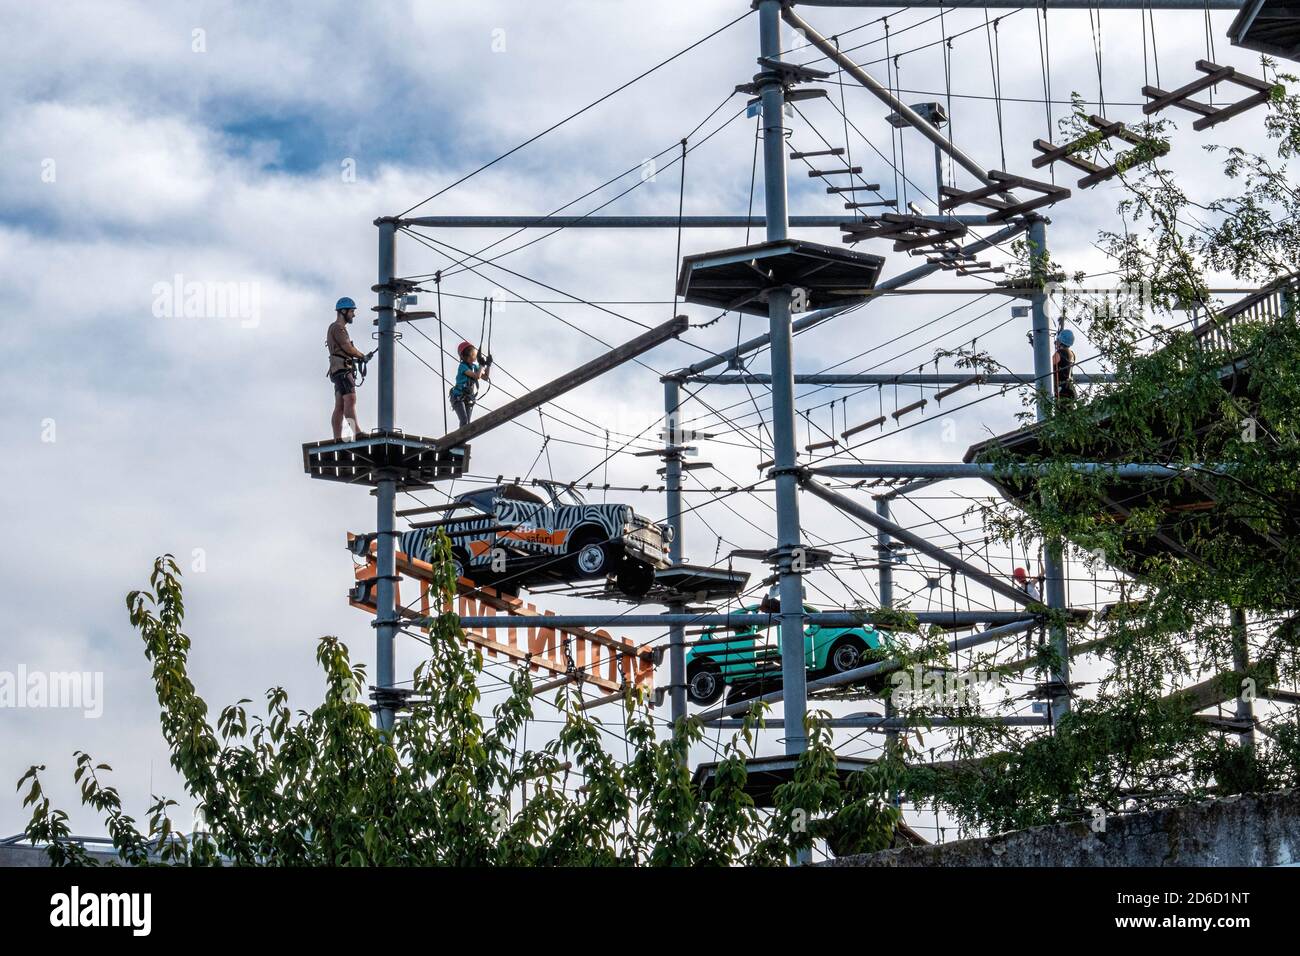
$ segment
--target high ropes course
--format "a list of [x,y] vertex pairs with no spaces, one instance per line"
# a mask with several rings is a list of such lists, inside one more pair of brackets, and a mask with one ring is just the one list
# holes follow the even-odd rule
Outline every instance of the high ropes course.
[[[979,460],[987,448],[1033,451],[1035,425],[994,435],[943,462],[889,459],[912,435],[1024,401],[1038,423],[1053,414],[1052,340],[1064,328],[1049,315],[1048,294],[1017,271],[1016,243],[1046,258],[1048,219],[1092,202],[1088,192],[1170,152],[1149,133],[1149,120],[1179,115],[1200,135],[1265,104],[1275,84],[1216,56],[1212,14],[1234,10],[1233,44],[1293,57],[1300,35],[1287,7],[1227,0],[1043,0],[1037,3],[890,3],[856,0],[758,0],[734,19],[400,213],[379,218],[375,319],[379,426],[371,432],[302,446],[309,476],[369,488],[377,503],[376,529],[346,535],[355,570],[349,603],[373,615],[378,644],[373,707],[387,729],[412,702],[393,665],[398,637],[423,641],[438,576],[431,561],[434,538],[444,532],[453,544],[462,628],[485,655],[485,679],[500,688],[514,667],[537,672],[537,695],[568,688],[587,710],[643,693],[666,727],[692,713],[721,734],[765,700],[781,708],[764,726],[776,751],[753,761],[755,794],[787,777],[801,752],[810,699],[838,707],[830,721],[843,771],[917,726],[894,711],[885,689],[903,668],[890,627],[901,610],[942,629],[951,665],[928,668],[927,689],[974,663],[1017,675],[976,717],[1023,734],[1048,734],[1087,686],[1070,667],[1101,651],[1086,633],[1124,598],[1126,569],[1090,570],[1053,539],[1016,551],[969,523],[968,508],[1032,493],[1033,468],[995,470]],[[677,138],[545,215],[424,215],[424,206],[743,26],[758,33],[755,70]],[[587,298],[514,268],[522,251],[574,230],[666,230],[676,241],[674,286],[652,301]],[[504,360],[481,395],[491,407],[466,424],[430,438],[398,428],[396,364],[400,348],[446,395],[452,343],[466,338],[490,356],[495,339]],[[753,121],[753,141],[742,171],[750,207],[743,213],[685,215],[688,175],[712,146]],[[569,393],[607,375],[660,381],[663,414],[642,430],[607,427],[573,405]],[[597,356],[541,385],[508,345],[523,308],[556,336],[572,336]],[[813,372],[796,372],[795,340],[890,310],[883,340]],[[1169,465],[1079,462],[1074,467],[1107,473],[1121,515],[1139,483],[1148,499],[1180,474]],[[1118,90],[1103,56],[1103,16],[1142,38],[1142,87]],[[1032,19],[1041,84],[1033,91],[1004,85],[1002,48],[1008,29]],[[1235,317],[1278,317],[1291,310],[1292,285],[1283,282],[1244,296],[1199,334],[1226,336]],[[1189,62],[1161,61],[1156,27],[1173,18],[1205,31],[1205,57]],[[646,187],[645,164],[673,181],[676,207],[648,217],[610,210]],[[1091,43],[1089,93],[1081,113],[1051,62]],[[1201,684],[1184,690],[1226,733],[1253,733],[1252,713],[1222,714],[1226,697]],[[967,716],[927,716],[924,748],[938,767]],[[998,369],[939,365],[982,339],[997,348]],[[1039,113],[1046,132],[1031,143],[1007,143],[1013,110]],[[836,7],[884,10],[825,36],[815,22]],[[1063,9],[1087,15],[1091,36],[1063,39],[1050,28]],[[1116,380],[1086,354],[1072,378],[1077,386]],[[434,268],[401,275],[398,240]],[[476,228],[506,231],[486,246],[448,237]],[[956,305],[927,320],[902,310],[944,298]],[[670,342],[690,360],[675,369],[650,364]],[[553,452],[590,462],[590,468],[556,476]],[[815,534],[803,516],[823,504],[837,517]],[[735,237],[719,247],[693,248],[699,229]],[[720,522],[754,531],[762,543],[731,541]],[[600,317],[599,333],[572,318],[576,308]],[[556,598],[598,609],[572,613],[548,607]],[[986,61],[987,82],[953,81]],[[1074,114],[1087,129],[1063,137],[1061,120]],[[843,701],[877,702],[876,711],[844,712]],[[745,336],[745,317],[766,319],[765,330]],[[1037,649],[1046,643],[1057,665],[1044,672]],[[701,446],[734,464],[699,461]],[[1300,697],[1275,689],[1272,701],[1294,704]],[[792,215],[790,195],[813,208]],[[1154,546],[1180,549],[1168,533]],[[914,812],[909,833],[928,829]],[[688,563],[688,545],[708,559]]]

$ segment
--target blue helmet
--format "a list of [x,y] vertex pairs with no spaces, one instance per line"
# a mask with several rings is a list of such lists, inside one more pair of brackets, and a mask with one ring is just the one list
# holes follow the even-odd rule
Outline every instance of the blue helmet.
[[352,298],[346,296],[339,299],[336,304],[336,311],[347,309],[356,309],[356,305]]
[[1074,333],[1068,329],[1062,329],[1057,336],[1057,340],[1062,344],[1068,348],[1074,344]]

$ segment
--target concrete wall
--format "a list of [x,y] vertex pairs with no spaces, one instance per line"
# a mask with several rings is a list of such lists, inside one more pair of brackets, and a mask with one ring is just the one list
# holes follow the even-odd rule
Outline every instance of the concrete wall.
[[848,857],[822,864],[827,866],[930,867],[1005,866],[1051,867],[1148,866],[1274,866],[1300,863],[1300,791],[1290,790],[1270,793],[1241,795],[1172,809],[1109,817],[1102,832],[1094,832],[1088,824],[1076,823],[1038,827],[995,836],[922,847],[910,847]]
[[[1,845],[0,850],[0,867],[49,867],[48,857],[44,848],[27,845]],[[101,864],[120,863],[115,854],[91,851],[91,856],[97,859]]]

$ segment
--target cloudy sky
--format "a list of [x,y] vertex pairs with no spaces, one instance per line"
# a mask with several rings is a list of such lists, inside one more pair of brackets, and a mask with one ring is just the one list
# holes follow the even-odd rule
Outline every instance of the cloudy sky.
[[[748,0],[591,0],[351,3],[4,3],[6,79],[0,87],[0,275],[9,366],[1,470],[7,495],[4,576],[10,596],[0,648],[0,671],[103,673],[102,713],[13,707],[0,710],[0,789],[34,763],[48,763],[48,786],[82,832],[103,827],[75,804],[71,753],[80,748],[111,764],[130,810],[143,817],[150,791],[184,798],[162,746],[148,667],[125,613],[125,592],[144,585],[155,554],[173,552],[184,569],[194,680],[214,708],[281,683],[303,707],[320,694],[313,649],[321,634],[339,634],[363,662],[373,660],[372,628],[344,599],[351,577],[345,532],[373,530],[373,499],[356,489],[309,481],[302,472],[300,443],[326,437],[332,401],[322,337],[338,295],[361,301],[360,345],[375,275],[375,217],[401,212],[748,11]],[[1110,119],[1141,120],[1142,84],[1183,85],[1206,56],[1259,73],[1256,56],[1228,47],[1225,14],[1166,13],[1145,26],[1134,13],[1051,13],[1045,27],[1052,71],[1044,75],[1043,22],[1034,11],[995,11],[997,30],[986,29],[984,11],[808,9],[803,14],[909,102],[951,103],[953,139],[982,164],[1033,176],[1031,143],[1066,113],[1072,91]],[[628,189],[605,212],[674,215],[681,188],[687,213],[743,213],[750,201],[756,126],[734,88],[756,72],[757,18],[751,14],[647,78],[427,204],[418,213],[549,213],[614,180],[567,210],[586,213]],[[431,233],[435,249],[403,237],[397,254],[402,275],[450,272],[443,285],[448,337],[479,337],[483,296],[494,296],[499,385],[485,407],[542,382],[671,315],[676,233],[561,231],[484,267],[453,268],[462,254],[502,240],[494,255],[541,235],[462,230]],[[474,443],[474,475],[528,475],[654,486],[656,459],[604,453],[652,427],[663,400],[658,375],[762,330],[765,320],[730,315]],[[976,340],[1016,371],[1031,367],[1024,327],[1004,297],[977,294],[893,297],[797,339],[797,369],[913,371],[947,348]],[[846,123],[834,106],[844,96],[852,158],[882,190],[933,210],[934,153],[915,132],[893,133],[882,105],[850,81],[790,120],[792,149],[845,145]],[[719,437],[700,452],[718,471],[697,473],[696,490],[752,482],[766,453],[766,391],[712,386],[688,410]],[[1015,392],[887,432],[856,452],[864,460],[955,460],[976,440],[1011,427],[1023,405]],[[720,499],[692,490],[686,557],[711,564],[733,549],[768,547],[774,526],[770,493]],[[1070,268],[1103,274],[1110,266],[1093,244],[1099,229],[1116,226],[1117,189],[1103,185],[1050,210],[1053,254]],[[398,359],[398,424],[414,433],[439,435],[444,413],[436,345],[408,331]],[[1258,112],[1199,135],[1182,117],[1169,162],[1190,191],[1209,199],[1220,186],[1204,144],[1262,142]],[[800,435],[873,417],[917,397],[889,389],[834,392],[803,388]],[[896,513],[948,545],[982,536],[959,516],[981,485],[951,485]],[[813,500],[802,505],[810,537],[871,560],[865,531]],[[874,601],[871,571],[811,576],[808,600],[823,606]],[[222,315],[167,307],[169,286],[232,284],[243,295]],[[790,171],[792,213],[833,215],[843,210],[798,168]],[[744,244],[742,231],[690,232],[683,253]],[[0,834],[19,832],[26,819],[15,796],[0,800]],[[953,602],[904,574],[914,610]],[[609,493],[661,519],[662,495]],[[881,244],[887,277],[919,264]],[[362,426],[374,424],[374,386],[368,382],[359,399]],[[418,644],[401,645],[399,676],[418,661]],[[674,149],[690,135],[684,186]],[[815,51],[793,49],[790,58],[819,65]],[[573,599],[551,599],[555,609],[591,608]],[[984,293],[987,279],[965,279],[962,287]],[[988,555],[1003,574],[1012,555]],[[838,232],[803,234],[836,245]],[[957,286],[943,275],[921,286]],[[715,315],[690,306],[697,323]]]

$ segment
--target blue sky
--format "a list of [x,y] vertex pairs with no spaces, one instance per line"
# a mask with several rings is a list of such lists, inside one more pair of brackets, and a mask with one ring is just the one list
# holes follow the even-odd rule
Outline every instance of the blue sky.
[[[373,655],[369,623],[343,600],[351,575],[343,534],[373,528],[372,499],[358,490],[309,482],[301,472],[301,442],[326,436],[331,403],[322,340],[334,298],[347,293],[367,307],[375,272],[375,217],[397,213],[747,10],[743,0],[662,3],[653,16],[633,0],[446,3],[110,3],[28,4],[4,1],[6,81],[0,89],[0,287],[7,305],[8,393],[2,461],[9,543],[2,562],[11,597],[0,646],[0,668],[103,671],[105,715],[94,721],[68,711],[1,710],[0,787],[36,762],[48,762],[50,789],[82,830],[100,825],[74,806],[71,751],[82,747],[118,769],[114,779],[139,814],[150,790],[184,796],[166,764],[147,667],[124,613],[125,591],[144,584],[154,555],[173,551],[185,567],[195,681],[214,707],[280,683],[304,706],[320,691],[312,655],[320,634],[340,634],[363,661]],[[637,188],[608,212],[675,213],[680,170],[668,168],[642,184],[641,164],[714,115],[696,138],[720,130],[687,161],[686,211],[742,213],[749,196],[755,127],[731,89],[753,75],[757,24],[752,16],[662,71],[425,207],[421,213],[546,213],[620,173]],[[675,234],[564,232],[501,260],[514,271],[591,300],[650,300],[605,311],[571,302],[545,308],[609,343],[670,315]],[[1034,12],[1007,15],[998,32],[1005,103],[1000,143],[984,32],[953,41],[954,138],[982,162],[1030,173],[1031,139],[1046,135]],[[1007,323],[1009,302],[934,296],[889,301],[799,340],[797,364],[809,372],[875,348],[848,368],[910,371],[934,358],[923,334],[886,349],[879,344],[954,309],[949,346],[976,335],[1018,369],[1029,364],[1023,329]],[[603,432],[637,433],[658,415],[662,391],[653,371],[630,365],[546,410],[551,446],[534,473],[576,478],[602,459]],[[601,351],[597,343],[523,302],[501,302],[493,347],[515,390],[539,383]],[[951,460],[987,433],[1010,427],[1021,404],[1011,396],[951,416],[953,438],[935,421],[872,444],[864,458]],[[688,557],[707,563],[734,547],[766,547],[773,519],[762,499],[703,507],[687,524]],[[897,82],[909,103],[946,93],[938,22],[914,10],[891,15],[892,53],[901,53]],[[1143,55],[1136,15],[1105,15],[1103,85],[1113,118],[1138,119]],[[1052,211],[1054,253],[1074,269],[1106,268],[1091,240],[1114,219],[1115,191],[1102,187]],[[175,277],[256,289],[257,316],[155,316],[156,286]],[[1051,15],[1053,97],[1099,96],[1086,14]],[[456,332],[477,334],[481,297],[563,299],[517,276],[487,269],[448,278],[446,317]],[[1206,138],[1183,124],[1171,162],[1190,189],[1216,189],[1205,142],[1260,142],[1261,118],[1248,114]],[[436,434],[443,415],[439,382],[410,353],[399,352],[399,423],[411,432]],[[881,105],[856,88],[846,90],[849,115],[877,151],[853,134],[854,160],[892,189],[891,136]],[[1166,87],[1189,81],[1207,42],[1199,13],[1156,16]],[[533,419],[480,440],[474,451],[482,475],[525,473],[541,450]],[[661,372],[760,331],[761,321],[730,316],[645,360]],[[734,483],[753,479],[765,437],[750,421],[701,453]],[[824,103],[792,122],[792,147],[844,140],[840,117]],[[813,602],[871,600],[869,575],[817,581]],[[930,147],[907,133],[903,154],[924,206],[933,187]],[[792,212],[828,214],[840,210],[799,171],[791,173]],[[860,539],[862,530],[809,503],[807,527],[827,541]],[[806,16],[828,34],[879,19],[880,13],[808,9]],[[399,272],[422,275],[448,261],[406,239],[399,249]],[[654,480],[653,459],[617,457],[609,480],[638,486]],[[740,244],[743,234],[706,231],[685,236],[684,253]],[[882,58],[883,25],[874,22],[850,35],[866,62]],[[498,231],[439,235],[455,248],[476,249],[501,237]],[[1214,16],[1218,60],[1249,68],[1256,58],[1230,48]],[[25,820],[16,800],[0,801],[0,832],[18,832]],[[743,414],[749,396],[712,390],[704,400]],[[937,516],[959,516],[967,502],[955,496],[923,503]],[[949,14],[949,34],[983,23],[983,12]],[[849,416],[874,416],[875,392],[850,398]],[[830,422],[823,393],[801,401],[820,426]],[[631,495],[642,512],[661,518],[662,500]],[[371,386],[359,398],[363,426],[374,423]],[[410,349],[436,365],[429,343],[408,333]],[[414,666],[419,648],[402,647],[398,671]],[[886,276],[917,263],[891,254]]]

